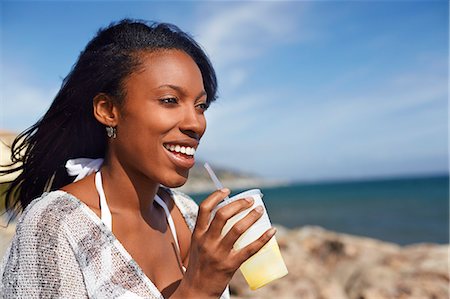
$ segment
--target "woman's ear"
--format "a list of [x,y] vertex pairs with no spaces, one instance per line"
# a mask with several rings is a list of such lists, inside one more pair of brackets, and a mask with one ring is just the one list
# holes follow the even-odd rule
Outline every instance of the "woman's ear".
[[94,97],[93,102],[93,108],[95,117],[98,121],[106,126],[113,127],[117,127],[118,115],[118,110],[116,106],[113,102],[110,96],[103,93],[100,93]]

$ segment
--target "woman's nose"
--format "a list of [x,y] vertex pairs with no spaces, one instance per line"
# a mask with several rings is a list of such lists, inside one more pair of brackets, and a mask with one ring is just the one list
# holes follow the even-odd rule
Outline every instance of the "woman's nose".
[[182,120],[180,124],[180,130],[192,138],[199,140],[203,134],[206,128],[206,122],[205,118],[203,114],[198,112],[195,107],[185,107]]

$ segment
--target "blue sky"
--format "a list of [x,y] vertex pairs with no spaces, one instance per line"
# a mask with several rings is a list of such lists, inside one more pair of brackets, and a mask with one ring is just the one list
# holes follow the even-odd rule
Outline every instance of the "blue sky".
[[197,155],[213,164],[255,173],[266,177],[306,181],[442,173],[448,171],[448,63],[449,5],[447,1],[263,1],[255,2],[157,1],[1,1],[0,128],[18,132],[33,124],[45,111],[80,52],[99,28],[125,17],[172,22],[191,34],[204,46],[217,70],[220,97],[207,113],[208,129]]

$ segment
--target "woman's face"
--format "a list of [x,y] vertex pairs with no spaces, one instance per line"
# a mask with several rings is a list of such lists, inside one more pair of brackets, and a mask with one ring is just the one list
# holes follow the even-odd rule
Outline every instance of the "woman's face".
[[127,78],[124,83],[126,94],[123,106],[119,110],[117,126],[117,138],[112,140],[111,149],[124,167],[155,182],[170,187],[177,187],[185,183],[189,169],[195,164],[194,153],[206,128],[206,122],[204,114],[207,107],[206,98],[201,72],[196,64],[190,56],[180,50],[165,50],[141,55],[142,67]]

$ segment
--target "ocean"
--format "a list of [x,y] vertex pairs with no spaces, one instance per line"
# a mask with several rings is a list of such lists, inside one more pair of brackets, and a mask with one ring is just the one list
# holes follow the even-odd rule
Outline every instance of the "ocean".
[[[302,183],[279,187],[262,188],[263,198],[272,223],[292,228],[308,225],[317,225],[333,231],[374,238],[403,245],[428,242],[444,244],[449,243],[449,176],[436,176],[434,177],[383,179],[362,181],[306,184]],[[192,197],[198,202],[204,199],[207,194],[193,194]],[[232,195],[237,194],[240,190],[232,190]]]

